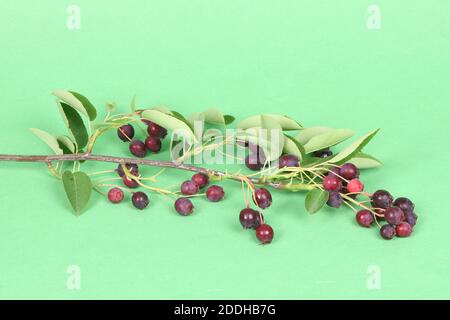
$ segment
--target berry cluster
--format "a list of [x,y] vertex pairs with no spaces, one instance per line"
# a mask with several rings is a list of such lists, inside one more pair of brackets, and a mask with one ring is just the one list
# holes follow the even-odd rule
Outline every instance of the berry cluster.
[[166,137],[167,133],[166,129],[153,122],[146,120],[142,120],[147,126],[148,137],[143,141],[136,139],[134,139],[135,133],[134,127],[130,124],[122,125],[117,131],[118,136],[122,141],[126,142],[130,142],[129,149],[132,154],[137,157],[142,158],[146,156],[147,152],[157,153],[160,152],[162,145],[162,140]]

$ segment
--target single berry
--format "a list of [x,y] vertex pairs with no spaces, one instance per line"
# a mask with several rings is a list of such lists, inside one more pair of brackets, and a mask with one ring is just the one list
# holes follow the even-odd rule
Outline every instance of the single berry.
[[404,211],[404,212],[409,211],[413,211],[415,206],[413,202],[409,199],[404,197],[399,197],[394,201],[393,205],[398,207]]
[[153,136],[148,136],[145,141],[145,145],[147,149],[148,150],[154,153],[158,153],[161,149],[161,141],[159,138],[151,137]]
[[299,167],[300,165],[299,159],[297,156],[288,154],[286,155],[282,155],[279,159],[279,168],[290,167]]
[[372,205],[376,208],[386,209],[391,206],[393,202],[393,198],[391,194],[388,191],[384,190],[377,190],[372,196]]
[[333,153],[330,149],[322,149],[324,150],[319,150],[314,152],[314,157],[321,158],[325,158],[329,157],[334,154]]
[[384,239],[389,240],[393,239],[393,238],[396,234],[396,228],[393,226],[389,224],[386,224],[382,226],[380,230],[380,234]]
[[109,190],[108,194],[108,198],[110,202],[115,203],[121,203],[124,198],[124,192],[119,188],[113,188]]
[[[135,176],[139,176],[138,165],[134,164],[127,164],[125,165],[128,170],[131,174]],[[122,167],[122,164],[119,164],[116,171],[117,171],[120,177],[122,177],[126,174],[125,173]]]
[[123,176],[122,179],[123,182],[125,186],[127,186],[129,188],[137,188],[139,185],[137,181],[133,179],[128,178],[127,176]]
[[186,198],[180,198],[175,201],[175,208],[178,213],[183,216],[187,216],[193,213],[194,207],[193,203],[188,199]]
[[180,190],[183,195],[195,195],[199,190],[199,188],[197,184],[190,180],[186,181],[181,184]]
[[343,201],[342,197],[340,193],[335,191],[330,191],[327,203],[328,206],[335,208],[339,208],[341,205]]
[[207,199],[213,202],[217,202],[223,199],[224,195],[225,195],[224,191],[222,187],[216,185],[212,185],[207,189],[206,194]]
[[138,209],[142,210],[146,208],[147,207],[149,203],[149,199],[147,195],[143,192],[137,192],[133,194],[132,198],[132,202],[134,206]]
[[329,170],[328,175],[331,176],[335,176],[339,177],[340,175],[340,168],[338,167],[334,167],[330,169]]
[[150,136],[163,139],[165,138],[167,134],[167,130],[164,128],[153,122],[149,121],[147,123],[148,126],[147,131],[149,135]]
[[247,155],[245,159],[245,164],[249,170],[258,171],[264,166],[265,159],[261,159],[261,157],[256,154],[252,153],[252,154]]
[[334,175],[327,175],[323,180],[323,186],[325,190],[330,191],[338,191],[342,189],[342,183],[340,178]]
[[259,212],[253,209],[249,208],[244,208],[246,209],[241,210],[239,217],[240,222],[242,226],[246,229],[255,229],[260,226],[260,219]]
[[359,177],[359,171],[357,167],[353,164],[351,163],[347,163],[343,165],[342,165],[339,172],[339,175],[344,178],[348,180],[351,180]]
[[209,183],[209,179],[208,175],[201,173],[197,173],[192,176],[191,181],[195,183],[200,189],[205,187]]
[[135,132],[133,126],[129,124],[121,126],[117,130],[117,134],[120,139],[125,142],[129,142],[133,139]]
[[405,222],[407,222],[410,226],[414,227],[416,225],[418,217],[413,211],[404,211]]
[[133,141],[132,141],[129,148],[131,153],[135,156],[141,158],[145,157],[147,151],[144,142],[143,142],[139,140],[135,140]]
[[387,208],[384,214],[384,217],[385,219],[389,224],[396,225],[400,223],[404,220],[404,213],[400,208],[396,207],[391,207]]
[[403,222],[396,226],[396,233],[398,237],[409,237],[411,234],[413,230],[410,224],[406,222]]
[[271,226],[270,226],[266,224],[263,224],[256,228],[256,235],[258,239],[262,244],[266,244],[271,243],[272,240],[274,236],[274,232]]
[[272,202],[272,198],[271,194],[267,189],[263,188],[260,188],[255,190],[254,197],[255,204],[260,208],[263,209],[269,208]]
[[352,179],[347,185],[346,187],[350,194],[351,193],[359,193],[363,191],[364,187],[364,186],[359,179]]
[[356,215],[356,220],[359,225],[365,227],[370,227],[374,221],[374,218],[372,214],[369,210],[360,210],[362,211],[358,211]]

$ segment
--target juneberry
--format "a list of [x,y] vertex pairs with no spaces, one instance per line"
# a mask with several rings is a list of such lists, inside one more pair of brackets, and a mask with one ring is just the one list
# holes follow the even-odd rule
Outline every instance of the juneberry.
[[373,224],[374,220],[374,218],[372,214],[369,210],[361,210],[357,212],[356,216],[356,220],[359,225],[365,227],[369,227]]
[[241,210],[239,217],[240,222],[242,226],[246,229],[255,229],[260,226],[260,219],[259,212],[253,209],[249,208],[244,208],[246,209]]
[[222,187],[216,185],[212,185],[207,189],[206,194],[207,199],[211,201],[212,202],[217,202],[223,199],[224,195],[225,195],[224,191]]
[[147,207],[149,203],[149,199],[147,195],[143,192],[135,192],[132,197],[132,202],[134,206],[138,209],[142,210],[146,208]]
[[191,181],[193,181],[200,189],[205,187],[209,183],[209,179],[208,175],[201,173],[197,173],[192,176]]
[[256,189],[254,195],[254,200],[257,206],[262,209],[266,209],[266,208],[270,207],[270,206],[272,202],[272,198],[271,194],[267,189],[263,188],[258,188],[260,189]]
[[187,196],[191,195],[195,195],[199,190],[199,186],[197,184],[190,180],[186,181],[181,184],[180,190],[183,195],[187,195]]
[[330,191],[327,203],[328,206],[335,208],[339,208],[341,205],[343,201],[342,197],[340,193],[335,191]]
[[130,143],[130,147],[129,148],[131,153],[135,156],[141,158],[145,157],[147,151],[146,148],[145,143],[139,140],[135,140]]
[[396,234],[396,228],[393,226],[389,224],[386,224],[382,226],[380,230],[380,234],[383,238],[387,240],[391,240]]
[[129,142],[133,139],[135,132],[133,127],[131,124],[127,124],[122,126],[117,129],[117,134],[120,139],[125,142]]
[[116,204],[117,203],[121,203],[124,198],[124,192],[119,188],[111,188],[108,193],[108,197],[109,201]]
[[410,224],[406,222],[402,222],[396,226],[396,233],[398,237],[409,237],[411,234],[413,230]]
[[339,175],[344,178],[348,180],[351,180],[359,177],[359,171],[357,167],[353,164],[351,163],[347,163],[343,165],[342,165],[339,171]]
[[175,208],[178,213],[183,216],[187,216],[193,213],[194,207],[193,203],[188,199],[186,198],[180,198],[175,201]]
[[161,144],[162,146],[161,140],[160,138],[152,137],[153,136],[148,136],[145,141],[145,145],[147,149],[148,150],[154,153],[158,153],[161,149]]
[[266,224],[263,224],[256,228],[256,235],[259,241],[263,244],[267,244],[272,242],[274,236],[274,232],[271,226],[270,226]]
[[373,194],[371,198],[372,200],[372,205],[376,208],[386,209],[391,206],[393,202],[393,198],[391,194],[388,191],[384,190],[378,190]]
[[286,155],[282,155],[279,159],[279,168],[290,167],[299,167],[300,165],[299,159],[297,156],[288,154]]
[[342,182],[340,178],[335,175],[328,175],[324,177],[323,182],[323,186],[326,191],[340,191],[342,188]]
[[400,223],[404,220],[404,213],[400,208],[396,207],[388,207],[385,212],[384,215],[385,220],[390,224],[392,225],[396,225]]

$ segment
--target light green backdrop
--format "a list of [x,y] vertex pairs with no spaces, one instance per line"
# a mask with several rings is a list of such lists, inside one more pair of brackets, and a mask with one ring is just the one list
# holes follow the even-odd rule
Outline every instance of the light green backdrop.
[[[383,129],[367,149],[386,163],[383,168],[365,172],[363,176],[367,189],[387,188],[395,194],[410,196],[417,204],[419,223],[412,238],[382,241],[375,231],[357,227],[350,210],[327,210],[310,217],[303,208],[304,196],[274,192],[274,202],[266,217],[275,230],[276,238],[270,246],[258,246],[252,232],[244,232],[236,221],[242,202],[238,184],[224,183],[228,197],[220,205],[197,200],[197,214],[186,219],[177,216],[164,198],[153,196],[150,209],[139,214],[128,205],[114,206],[95,195],[88,212],[78,219],[71,214],[60,183],[51,177],[41,164],[0,163],[0,298],[289,298],[450,298],[449,221],[448,195],[449,187],[450,53],[450,2],[446,0],[394,1],[377,1],[382,13],[382,30],[368,30],[366,25],[368,1],[227,1],[223,0],[157,1],[74,1],[81,9],[81,30],[71,31],[66,28],[66,8],[72,1],[38,1],[1,0],[0,5],[0,92],[0,153],[46,154],[48,150],[26,128],[37,127],[62,133],[63,127],[50,92],[56,88],[67,88],[84,93],[100,108],[106,100],[115,100],[125,112],[132,96],[137,95],[140,106],[166,105],[185,113],[214,106],[242,118],[263,111],[289,114],[307,126],[319,125],[354,128],[360,135],[378,126]],[[77,264],[81,269],[82,290],[72,291],[66,288],[66,268]],[[127,155],[126,149],[110,133],[95,152]],[[373,264],[381,269],[381,290],[367,289],[368,269]],[[188,176],[170,173],[170,182],[180,181]]]

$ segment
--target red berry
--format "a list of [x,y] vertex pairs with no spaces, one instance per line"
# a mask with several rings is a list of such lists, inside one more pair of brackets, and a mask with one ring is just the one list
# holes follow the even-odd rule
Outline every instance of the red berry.
[[269,208],[272,202],[272,198],[271,194],[267,189],[263,188],[260,188],[255,190],[255,200],[254,198],[255,203],[259,208],[264,209]]
[[387,224],[385,225],[383,225],[380,230],[380,234],[383,238],[387,240],[391,240],[396,234],[396,231],[394,226]]
[[297,157],[298,156],[286,154],[288,155],[284,155],[279,158],[279,168],[290,167],[299,167],[300,165],[299,158]]
[[374,221],[374,218],[372,214],[369,210],[360,210],[362,211],[358,211],[356,215],[356,220],[359,225],[365,227],[370,227]]
[[110,202],[115,203],[121,203],[124,198],[124,192],[119,188],[112,188],[108,193],[108,198]]
[[129,188],[137,188],[139,185],[137,181],[133,179],[128,178],[127,176],[123,176],[122,179],[123,182],[125,186],[127,186]]
[[149,203],[149,199],[147,195],[145,193],[141,192],[137,192],[133,194],[132,198],[132,202],[134,206],[138,209],[142,210],[146,208],[147,207]]
[[358,193],[363,191],[364,190],[364,186],[359,179],[352,179],[347,185],[347,187],[346,187],[350,194],[351,193]]
[[146,138],[145,143],[146,148],[150,151],[154,153],[158,153],[161,149],[161,141],[159,138],[155,138],[155,137],[150,136]]
[[[127,164],[125,165],[128,170],[131,174],[135,176],[139,176],[138,165],[134,164]],[[122,164],[119,164],[116,171],[117,171],[120,177],[122,177],[126,174],[125,173],[122,167]]]
[[191,181],[193,181],[200,189],[205,187],[209,182],[209,178],[208,175],[201,173],[197,173],[192,176]]
[[246,208],[242,210],[241,211],[239,217],[240,222],[242,226],[246,229],[255,229],[260,226],[260,221],[259,212],[250,208]]
[[357,178],[359,175],[359,171],[357,167],[353,164],[351,163],[347,163],[343,165],[342,165],[339,171],[339,175],[344,178],[348,180],[351,180]]
[[194,206],[190,200],[186,198],[180,198],[175,201],[175,205],[174,205],[176,210],[180,215],[185,216],[191,215],[194,209]]
[[410,224],[406,222],[401,222],[403,223],[398,224],[396,228],[396,233],[398,237],[409,237],[411,234],[413,230]]
[[197,184],[190,180],[186,181],[181,184],[180,190],[183,195],[187,195],[187,196],[191,195],[195,195],[199,190],[199,188]]
[[393,198],[391,194],[388,191],[384,190],[377,190],[372,196],[372,203],[373,207],[377,208],[386,209],[391,206],[393,202]]
[[397,225],[405,219],[404,213],[400,208],[396,207],[390,207],[386,209],[384,213],[384,217],[387,222],[392,225]]
[[153,122],[149,121],[145,122],[148,126],[147,131],[149,135],[153,137],[158,138],[164,139],[165,138],[167,134],[167,130],[164,128]]
[[147,151],[144,142],[143,142],[139,140],[135,140],[133,141],[132,141],[129,148],[131,153],[137,157],[141,158],[145,157]]
[[261,224],[256,230],[256,235],[258,239],[262,244],[266,244],[271,243],[272,239],[273,241],[274,233],[272,227],[266,224]]
[[122,141],[127,142],[131,141],[133,139],[135,132],[133,126],[129,124],[125,125],[124,125],[119,128],[118,127],[117,134],[118,136]]
[[340,178],[334,175],[327,175],[323,180],[323,186],[325,190],[330,191],[340,191],[342,188],[342,183]]
[[207,189],[206,194],[207,199],[213,202],[217,202],[223,199],[224,195],[225,195],[224,191],[222,187],[216,185],[212,185]]

